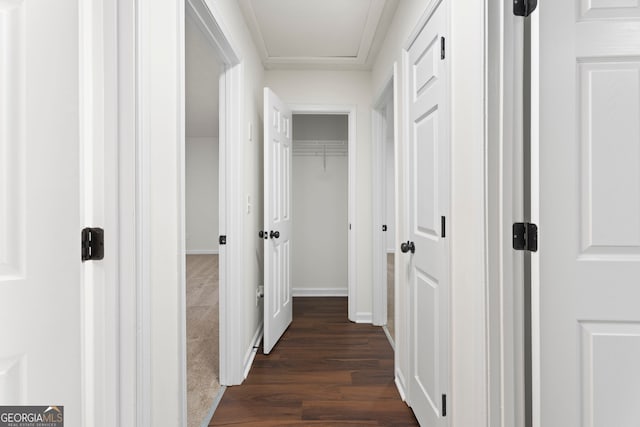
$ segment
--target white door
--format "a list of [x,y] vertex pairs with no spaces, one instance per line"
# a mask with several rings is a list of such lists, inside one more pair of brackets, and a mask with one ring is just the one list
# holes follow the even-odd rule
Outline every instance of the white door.
[[291,253],[291,193],[292,141],[292,115],[288,107],[269,89],[265,87],[264,92],[264,224],[265,235],[264,248],[264,354],[269,353],[292,321],[291,269],[290,261]]
[[78,0],[35,1],[9,0],[0,3],[0,405],[64,405],[65,425],[78,426],[82,424],[84,386],[82,372],[90,362],[82,357],[82,335],[89,326],[82,315],[82,265],[80,252],[81,220],[80,191],[82,182],[80,148],[79,29],[80,9]]
[[540,1],[539,10],[534,13],[534,64],[539,61],[538,100],[534,94],[533,172],[534,192],[538,197],[533,220],[539,224],[539,251],[533,255],[534,315],[539,312],[539,318],[534,318],[534,426],[547,427],[585,426],[596,427],[640,427],[640,6],[637,1],[606,0],[590,1]]
[[[415,247],[415,253],[411,249],[404,254],[411,257],[409,278],[410,292],[410,360],[409,401],[418,420],[425,426],[446,426],[445,396],[449,390],[449,245],[446,236],[446,218],[449,212],[450,186],[450,162],[449,117],[447,101],[448,70],[447,59],[442,58],[443,37],[446,45],[446,2],[442,1],[436,7],[427,23],[410,47],[406,56],[405,68],[407,72],[409,108],[408,149],[409,175],[409,213],[410,241]],[[401,248],[403,252],[408,249],[406,244]]]

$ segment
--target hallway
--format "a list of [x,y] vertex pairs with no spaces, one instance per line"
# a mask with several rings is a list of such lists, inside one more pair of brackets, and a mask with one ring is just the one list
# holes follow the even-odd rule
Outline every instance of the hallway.
[[349,322],[347,318],[347,298],[294,298],[293,322],[271,354],[266,356],[259,350],[249,375],[243,385],[228,388],[209,426],[236,425],[250,426],[303,425],[335,425],[414,426],[418,425],[411,411],[401,399],[394,384],[393,367],[393,352],[382,328]]

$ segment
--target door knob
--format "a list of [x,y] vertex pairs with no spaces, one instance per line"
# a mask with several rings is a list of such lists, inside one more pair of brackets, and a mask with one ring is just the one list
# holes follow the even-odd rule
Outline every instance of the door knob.
[[415,246],[414,242],[408,241],[401,244],[401,251],[404,253],[406,253],[410,251],[412,254],[415,253]]
[[279,231],[273,231],[273,229],[270,233],[270,237],[276,239],[280,237],[280,235]]

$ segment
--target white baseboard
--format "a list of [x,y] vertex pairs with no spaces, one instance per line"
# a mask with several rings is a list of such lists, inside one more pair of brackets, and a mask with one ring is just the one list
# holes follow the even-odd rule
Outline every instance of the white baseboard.
[[257,348],[259,345],[263,335],[263,324],[260,324],[255,333],[251,341],[250,347],[248,348],[244,358],[244,366],[243,371],[244,379],[246,379],[248,375],[258,349]]
[[405,383],[404,378],[400,371],[396,369],[395,372],[395,383],[402,400],[402,401],[407,402],[406,386]]
[[391,346],[395,353],[395,344],[393,338],[392,338],[388,329],[386,325],[384,325],[383,327],[382,325],[383,331],[384,331]]
[[186,250],[186,255],[204,255],[219,254],[219,250],[217,249],[193,249],[191,250]]
[[372,313],[370,312],[357,312],[355,322],[358,323],[372,323]]
[[348,287],[340,288],[323,288],[312,288],[300,287],[298,288],[293,288],[292,291],[293,297],[348,297]]

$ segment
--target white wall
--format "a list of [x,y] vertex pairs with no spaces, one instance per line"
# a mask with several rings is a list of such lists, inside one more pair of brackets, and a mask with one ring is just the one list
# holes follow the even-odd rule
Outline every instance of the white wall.
[[295,145],[298,140],[348,140],[348,125],[347,116],[321,115],[293,115],[293,131],[294,149],[292,179],[292,283],[294,295],[347,295],[348,275],[347,262],[348,250],[348,156],[327,156],[325,171],[323,156],[296,155]]
[[393,103],[391,99],[390,103],[387,107],[386,121],[387,133],[385,137],[385,156],[386,166],[385,170],[386,178],[384,182],[386,186],[385,191],[385,217],[384,222],[387,226],[386,239],[386,249],[389,253],[394,252],[397,244],[397,239],[395,213],[395,171],[394,124]]
[[[142,210],[134,213],[147,222],[147,227],[139,230],[143,256],[138,274],[146,301],[140,302],[144,310],[138,314],[145,320],[143,329],[149,333],[148,347],[139,355],[142,359],[142,376],[149,385],[149,395],[139,396],[149,411],[141,415],[145,425],[164,427],[181,425],[186,418],[186,405],[181,392],[185,391],[184,357],[182,344],[184,336],[183,308],[184,250],[180,236],[182,217],[182,149],[185,134],[183,73],[185,1],[172,0],[139,0],[135,11],[138,29],[131,41],[137,43],[136,51],[140,57],[138,65],[130,63],[130,68],[139,72],[140,80],[138,108],[139,120],[140,169],[139,174],[142,193]],[[254,201],[251,211],[245,214],[243,236],[229,236],[229,239],[242,239],[245,252],[243,282],[230,284],[241,289],[241,307],[236,307],[244,316],[237,338],[248,355],[252,350],[252,338],[262,325],[262,307],[256,304],[255,291],[262,278],[262,242],[258,240],[257,233],[262,221],[261,203],[262,195],[260,159],[262,145],[259,112],[262,104],[263,67],[236,0],[206,0],[242,60],[243,76],[243,90],[241,102],[245,113],[240,119],[246,132],[241,140],[232,143],[242,144],[246,176],[240,188]],[[253,125],[253,141],[248,140],[248,126]]]
[[[485,327],[486,308],[485,304],[484,239],[484,124],[484,3],[473,0],[449,0],[451,7],[450,21],[452,25],[448,53],[451,59],[452,75],[452,218],[449,222],[452,253],[451,295],[452,323],[451,353],[452,357],[451,426],[485,426],[487,418]],[[373,93],[380,93],[392,74],[394,62],[398,65],[397,120],[400,125],[401,140],[407,140],[403,123],[407,119],[404,109],[402,50],[431,0],[404,0],[399,3],[397,11],[375,63],[372,73]],[[396,339],[397,362],[396,375],[401,388],[406,387],[409,373],[407,301],[408,287],[406,276],[408,258],[396,254],[396,285],[398,289]],[[400,241],[407,232],[406,190],[398,193],[399,207],[396,223]],[[400,143],[395,154],[400,189],[406,188],[404,181],[403,147]]]
[[356,167],[357,217],[354,225],[358,248],[356,260],[357,288],[357,301],[356,314],[360,320],[371,321],[372,305],[372,254],[370,249],[372,244],[371,229],[372,225],[371,204],[371,109],[372,95],[370,82],[371,73],[364,71],[284,70],[267,70],[265,74],[265,85],[274,90],[282,100],[290,104],[356,105],[357,109],[356,116],[356,137],[357,163]]
[[[245,202],[250,201],[250,206],[244,205],[243,232],[243,254],[242,258],[243,274],[242,283],[232,283],[229,285],[241,287],[240,307],[233,307],[244,315],[239,330],[240,347],[244,350],[243,363],[248,363],[253,350],[254,340],[263,323],[262,301],[256,302],[256,289],[263,284],[263,240],[258,238],[258,231],[263,229],[263,154],[263,125],[262,120],[263,98],[263,82],[264,70],[261,60],[239,6],[237,0],[205,0],[210,8],[221,18],[220,23],[227,32],[242,61],[244,75],[242,101],[244,115],[240,120],[244,133],[242,140],[229,142],[240,144],[244,161],[242,174],[244,178],[240,186],[243,192]],[[228,236],[228,239],[236,239],[238,236]]]
[[185,177],[186,250],[188,254],[203,254],[218,253],[219,217],[218,192],[218,185],[219,179],[218,175],[219,147],[217,137],[187,137],[185,159],[186,166]]

